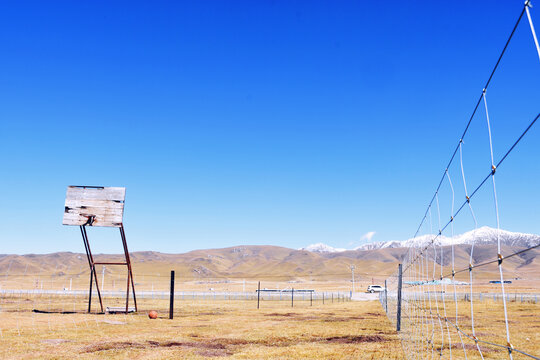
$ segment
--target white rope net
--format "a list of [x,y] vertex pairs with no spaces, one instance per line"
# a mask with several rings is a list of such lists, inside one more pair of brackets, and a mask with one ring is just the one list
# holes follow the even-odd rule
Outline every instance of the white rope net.
[[[539,250],[540,242],[532,243],[518,249],[503,243],[496,180],[501,165],[538,120],[540,113],[528,121],[528,126],[515,137],[500,158],[494,157],[494,144],[492,133],[497,127],[497,121],[491,120],[488,104],[488,87],[521,21],[527,18],[535,47],[540,58],[540,52],[531,14],[531,3],[527,1],[509,38],[486,84],[462,135],[453,153],[414,237],[416,241],[410,246],[402,264],[401,315],[398,320],[399,271],[386,280],[386,291],[381,294],[380,300],[389,317],[399,328],[404,354],[407,359],[439,358],[452,359],[502,359],[527,358],[540,359],[539,342],[540,324],[530,322],[540,318],[537,295],[533,293],[509,294],[505,287],[515,279],[515,274],[505,270],[505,265],[517,260],[524,261],[528,253]],[[474,240],[466,246],[455,246],[455,228],[459,224],[460,228],[473,230]],[[487,228],[478,227],[485,222],[493,223],[496,240],[496,245],[485,243]],[[464,137],[472,131],[482,132],[485,141],[481,142],[474,138],[465,143]],[[477,160],[474,155],[483,146],[486,156]],[[482,214],[485,218],[480,219],[476,213]]]

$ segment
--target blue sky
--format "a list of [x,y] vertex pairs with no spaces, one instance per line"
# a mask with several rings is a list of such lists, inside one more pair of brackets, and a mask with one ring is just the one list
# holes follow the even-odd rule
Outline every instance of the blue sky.
[[[7,2],[0,4],[0,102],[0,253],[40,253],[84,250],[77,227],[61,226],[65,191],[68,185],[127,186],[124,221],[130,251],[149,250],[172,252],[247,244],[269,244],[296,248],[320,241],[338,247],[357,247],[367,232],[375,232],[372,241],[401,240],[412,237],[487,78],[521,10],[523,0],[476,2],[335,2],[303,1],[213,2]],[[498,159],[538,112],[540,67],[528,22],[524,17],[488,91],[495,155]],[[533,128],[497,175],[503,229],[540,233],[539,150],[539,129]],[[484,110],[480,110],[463,145],[468,185],[472,188],[490,168]],[[115,229],[92,229],[89,234],[96,252],[121,252]],[[491,193],[483,190],[474,204],[481,225],[494,225]],[[449,188],[444,186],[440,196],[443,219],[451,208]],[[463,199],[458,168],[450,169],[456,191],[456,204]],[[474,226],[464,214],[455,231],[467,230]],[[540,28],[538,9],[532,8],[532,18]]]

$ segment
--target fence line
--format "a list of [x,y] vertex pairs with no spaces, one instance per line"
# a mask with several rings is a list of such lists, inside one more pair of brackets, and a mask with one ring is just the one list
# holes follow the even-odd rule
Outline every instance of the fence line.
[[[526,326],[519,332],[512,333],[510,324],[517,316],[519,321],[525,321],[513,304],[518,301],[537,304],[536,294],[507,294],[504,267],[508,260],[528,253],[540,247],[540,244],[529,244],[526,248],[514,249],[503,248],[500,233],[499,201],[497,196],[496,175],[500,173],[500,167],[534,126],[540,115],[533,116],[528,125],[512,143],[497,162],[494,158],[492,128],[487,97],[489,87],[522,19],[527,17],[539,57],[540,53],[530,11],[531,3],[527,0],[497,60],[469,118],[416,231],[414,238],[418,239],[420,245],[411,245],[403,262],[402,273],[393,275],[386,280],[387,289],[380,297],[380,301],[389,318],[397,324],[406,358],[424,358],[429,356],[443,358],[484,358],[488,353],[503,351],[507,354],[497,353],[498,358],[504,357],[512,359],[516,353],[531,358],[540,359],[540,357],[525,349],[532,344],[519,336],[528,331]],[[480,262],[475,261],[475,238],[470,248],[468,265],[457,267],[454,242],[447,248],[441,240],[443,233],[449,231],[453,239],[455,219],[467,209],[475,229],[478,228],[478,219],[473,205],[481,189],[485,188],[491,182],[491,186],[497,243],[493,246],[491,259]],[[481,107],[485,110],[486,135],[489,140],[490,168],[472,190],[468,186],[464,163],[464,140]],[[496,294],[484,294],[478,291],[476,276],[480,270],[485,271],[490,265],[496,267],[499,289]],[[450,171],[451,166],[459,167],[465,198],[455,210],[455,188]],[[441,220],[441,196],[444,185],[448,185],[450,217],[446,222]],[[462,294],[457,291],[457,284],[468,286],[468,291]],[[503,305],[480,307],[480,302],[487,304],[492,300]],[[467,283],[457,281],[456,276],[467,276]],[[425,234],[426,241],[420,243],[420,233]],[[445,250],[451,250],[450,256],[445,256]],[[397,286],[402,282],[406,285],[401,288]]]
[[[238,292],[216,291],[174,291],[175,300],[257,300],[257,292]],[[0,289],[0,293],[4,298],[8,296],[43,296],[47,295],[65,297],[87,297],[89,293],[84,290],[41,290],[35,289],[31,290],[17,289]],[[322,301],[323,297],[327,299],[351,299],[352,293],[340,291],[326,291],[324,292],[313,292],[312,294],[303,292],[294,292],[294,299],[300,301]],[[288,301],[292,296],[290,292],[265,293],[261,292],[260,301]],[[137,299],[167,299],[170,294],[168,291],[137,291]],[[101,291],[102,297],[119,298],[125,298],[127,292],[123,291]],[[93,290],[92,295],[97,297],[97,292]],[[526,295],[531,296],[532,294]]]

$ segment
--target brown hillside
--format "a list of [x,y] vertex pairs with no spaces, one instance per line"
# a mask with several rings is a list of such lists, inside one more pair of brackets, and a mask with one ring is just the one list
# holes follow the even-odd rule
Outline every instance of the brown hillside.
[[[175,269],[178,277],[187,280],[214,279],[268,279],[285,281],[299,279],[323,280],[346,279],[350,277],[350,265],[355,264],[358,279],[384,278],[395,272],[397,265],[406,256],[408,248],[392,248],[363,251],[348,251],[337,253],[317,253],[274,246],[237,246],[227,248],[203,250],[197,250],[180,254],[168,254],[148,251],[131,253],[135,275],[158,276],[166,276],[171,269]],[[30,275],[67,274],[82,274],[88,271],[86,255],[67,252],[39,255],[34,254],[20,255],[0,255],[0,274],[5,275],[26,274]],[[530,278],[535,276],[540,268],[540,250],[536,249],[505,260],[504,265],[505,272],[511,277]],[[473,265],[489,262],[496,258],[496,247],[492,245],[479,245],[474,248]],[[460,245],[455,247],[454,257],[456,270],[467,268],[469,263],[470,245]],[[496,264],[476,268],[474,275],[483,278],[496,278],[497,272]],[[445,273],[451,273],[451,247],[444,247],[442,256]],[[120,260],[123,256],[116,254],[99,254],[94,257],[100,261],[112,260]],[[122,268],[106,267],[106,274],[120,274],[126,271]],[[510,254],[520,249],[504,245],[503,254]],[[437,248],[436,260],[437,267],[441,262],[440,248]],[[432,260],[435,255],[434,250],[428,249]],[[464,273],[459,277],[467,281],[468,274]]]

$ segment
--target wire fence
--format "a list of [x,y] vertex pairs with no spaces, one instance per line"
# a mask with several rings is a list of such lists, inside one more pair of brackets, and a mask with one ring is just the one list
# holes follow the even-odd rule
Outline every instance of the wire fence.
[[[136,290],[137,312],[133,312],[134,302],[131,293],[129,300],[129,312],[122,315],[126,307],[125,274],[108,274],[102,278],[104,286],[100,292],[104,307],[102,314],[95,286],[92,291],[91,312],[88,311],[89,289],[89,269],[84,271],[56,274],[5,273],[0,275],[0,315],[9,313],[16,316],[4,317],[4,321],[0,321],[0,339],[7,335],[23,336],[27,334],[46,334],[55,330],[83,331],[90,327],[99,327],[101,323],[126,324],[140,316],[146,317],[152,309],[163,317],[168,316],[170,309],[170,277],[156,274],[136,275]],[[259,295],[257,290],[259,285],[258,281],[247,281],[240,279],[200,279],[185,281],[181,278],[175,284],[173,313],[175,317],[199,314],[203,307],[207,311],[223,311],[227,308],[241,307],[282,309],[293,308],[306,308],[337,305],[351,301],[352,291],[338,290],[342,285],[338,282],[327,281],[315,283],[285,282],[280,283],[264,281]],[[239,288],[244,291],[223,290],[227,288]],[[79,314],[75,317],[65,317],[66,314]]]
[[[416,242],[411,245],[399,271],[386,280],[387,289],[380,297],[380,301],[390,320],[395,322],[399,330],[403,348],[406,358],[482,359],[487,358],[540,358],[538,331],[539,323],[538,295],[531,293],[508,293],[508,286],[515,278],[516,259],[527,264],[533,262],[540,245],[538,241],[517,246],[503,242],[500,227],[500,210],[496,183],[501,167],[538,120],[540,114],[536,114],[496,162],[493,149],[492,125],[488,104],[488,89],[515,34],[519,25],[526,17],[539,58],[540,51],[530,11],[531,5],[527,0],[485,85],[462,134],[453,152],[414,236]],[[490,162],[474,163],[473,170],[490,167],[471,188],[465,170],[465,161],[472,158],[464,140],[482,111],[485,115],[484,132],[489,140],[488,154]],[[470,224],[477,230],[479,223],[478,208],[484,213],[490,211],[495,227],[496,245],[486,245],[484,235],[479,231],[467,247],[455,245],[454,232],[457,221]],[[479,198],[484,195],[493,202],[493,208],[488,211]],[[458,192],[463,194],[463,201],[456,201]],[[448,220],[441,220],[445,213],[449,213]],[[535,278],[538,274],[532,273],[530,277]],[[467,210],[470,216],[463,218]],[[468,252],[468,256],[463,256],[464,251]]]

